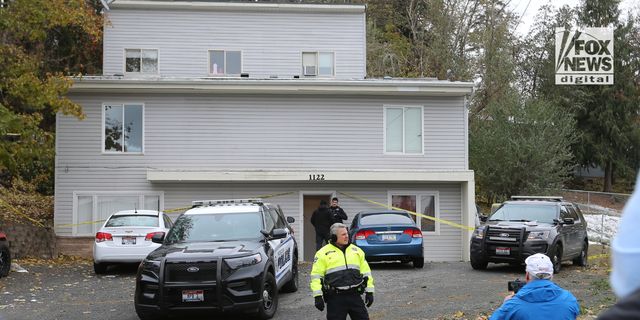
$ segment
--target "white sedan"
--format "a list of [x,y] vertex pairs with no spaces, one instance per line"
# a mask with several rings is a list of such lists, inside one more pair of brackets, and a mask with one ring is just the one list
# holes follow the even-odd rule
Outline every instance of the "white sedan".
[[159,233],[166,234],[172,226],[172,222],[168,216],[162,212],[151,210],[127,210],[114,213],[106,220],[104,225],[96,234],[93,250],[94,271],[98,274],[106,273],[107,268],[110,264],[121,263],[138,263],[144,259],[149,253],[159,247],[161,244],[153,243],[151,239],[154,234]]

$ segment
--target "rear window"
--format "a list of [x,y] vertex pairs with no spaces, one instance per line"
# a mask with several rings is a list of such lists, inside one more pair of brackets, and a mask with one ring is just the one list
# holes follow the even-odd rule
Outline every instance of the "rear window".
[[408,214],[404,213],[378,213],[374,214],[366,214],[361,217],[360,222],[363,225],[382,225],[401,224],[405,224],[414,225],[413,221]]
[[556,205],[551,205],[547,206],[541,205],[522,205],[506,204],[498,209],[490,218],[489,220],[516,221],[524,221],[522,220],[530,221],[537,220],[538,222],[553,223],[553,221],[556,217]]
[[129,215],[124,215],[122,216],[115,216],[110,219],[105,225],[105,227],[120,227],[139,226],[158,227],[159,225],[158,216],[151,216]]

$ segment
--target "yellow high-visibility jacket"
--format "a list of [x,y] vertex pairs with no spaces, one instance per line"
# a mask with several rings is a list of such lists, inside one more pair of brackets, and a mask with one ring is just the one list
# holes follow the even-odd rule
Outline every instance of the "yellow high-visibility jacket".
[[362,283],[364,277],[368,277],[368,281],[366,285],[365,292],[374,292],[373,278],[371,273],[371,269],[366,261],[364,252],[358,247],[350,243],[344,251],[330,243],[316,252],[311,273],[311,287],[314,297],[319,296],[323,294],[321,280],[327,285],[332,288],[340,290],[345,290],[357,287]]

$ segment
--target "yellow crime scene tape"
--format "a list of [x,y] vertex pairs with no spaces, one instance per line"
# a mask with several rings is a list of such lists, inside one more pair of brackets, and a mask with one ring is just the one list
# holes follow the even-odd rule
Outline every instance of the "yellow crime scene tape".
[[29,220],[34,222],[39,225],[39,226],[44,227],[44,225],[38,221],[29,217],[22,213],[18,210],[4,201],[5,200],[0,199],[0,202],[17,213],[23,216]]
[[337,190],[338,193],[351,197],[365,201],[385,207],[398,210],[402,210],[414,215],[422,217],[430,220],[435,221],[454,226],[460,228],[468,230],[475,230],[475,228],[462,225],[451,222],[433,217],[428,216],[421,214],[408,210],[395,207],[387,205],[377,202],[359,197],[342,192],[338,191]]
[[588,259],[593,259],[606,257],[610,257],[612,255],[610,254],[601,254],[599,255],[589,256]]

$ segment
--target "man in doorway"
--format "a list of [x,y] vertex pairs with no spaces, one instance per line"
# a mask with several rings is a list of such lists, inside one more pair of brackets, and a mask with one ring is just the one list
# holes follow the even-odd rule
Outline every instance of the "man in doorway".
[[335,197],[332,200],[332,204],[330,208],[331,213],[334,219],[335,223],[342,223],[349,218],[342,208],[338,206],[338,199],[339,198]]
[[322,248],[324,242],[329,243],[330,235],[330,228],[334,221],[333,216],[327,206],[327,200],[322,199],[318,208],[312,214],[310,221],[314,227],[316,232],[316,252]]

